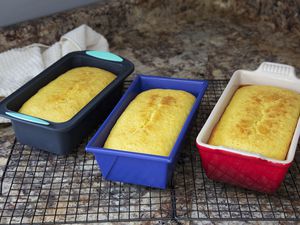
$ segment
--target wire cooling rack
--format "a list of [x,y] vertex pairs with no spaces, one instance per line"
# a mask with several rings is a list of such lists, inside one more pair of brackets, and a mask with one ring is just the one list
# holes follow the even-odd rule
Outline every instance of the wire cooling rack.
[[[104,180],[92,155],[85,152],[84,147],[87,141],[86,139],[76,152],[68,156],[58,156],[25,146],[16,141],[14,142],[3,178],[3,192],[0,198],[0,224],[50,224],[54,223],[61,224],[123,221],[168,220],[178,221],[191,220],[207,220],[216,221],[220,220],[251,221],[300,221],[300,185],[299,168],[300,155],[298,150],[294,161],[282,185],[274,195],[267,195],[239,188],[210,180],[206,176],[201,166],[201,162],[195,144],[195,138],[222,92],[228,82],[224,80],[212,80],[205,95],[193,126],[186,139],[185,144],[175,170],[173,178],[168,189],[164,190],[155,189]],[[129,81],[125,83],[125,87],[129,86]]]

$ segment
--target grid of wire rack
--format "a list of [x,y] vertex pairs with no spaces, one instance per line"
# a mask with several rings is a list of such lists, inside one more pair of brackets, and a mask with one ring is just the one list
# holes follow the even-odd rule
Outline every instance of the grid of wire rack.
[[[299,175],[300,169],[300,155],[298,150],[294,161],[282,185],[274,195],[267,195],[239,188],[210,180],[206,176],[201,166],[201,161],[195,145],[195,139],[201,128],[228,82],[227,80],[211,80],[192,128],[187,136],[171,182],[168,189],[162,190],[115,182],[106,181],[102,178],[96,162],[91,154],[85,152],[84,147],[87,141],[86,139],[74,153],[67,156],[58,156],[14,142],[3,178],[3,192],[0,198],[0,224],[50,224],[54,223],[61,224],[124,221],[169,220],[177,221],[192,220],[233,220],[238,221],[242,220],[255,221],[259,220],[270,221],[300,221],[300,179]],[[130,80],[125,83],[125,88],[129,86]]]

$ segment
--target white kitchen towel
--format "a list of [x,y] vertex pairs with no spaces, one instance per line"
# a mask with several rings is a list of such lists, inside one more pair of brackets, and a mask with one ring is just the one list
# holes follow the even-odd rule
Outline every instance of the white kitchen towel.
[[[50,47],[45,45],[36,43],[25,47],[9,50],[0,54],[0,96],[5,97],[9,95],[42,71],[66,54],[74,51],[89,50],[108,51],[109,47],[108,43],[104,36],[98,33],[88,26],[84,24],[67,33],[60,38],[60,41],[55,43]],[[1,123],[10,121],[0,117],[0,123]]]

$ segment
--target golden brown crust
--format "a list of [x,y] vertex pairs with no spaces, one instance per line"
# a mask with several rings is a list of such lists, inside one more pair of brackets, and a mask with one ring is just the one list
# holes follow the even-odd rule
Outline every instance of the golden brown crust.
[[281,160],[285,159],[300,113],[300,95],[296,92],[276,87],[252,85],[241,87],[237,90],[218,123],[212,133],[208,143],[212,145],[228,147],[246,151],[260,154],[270,158]]
[[159,89],[150,89],[152,90],[145,91],[138,95],[129,105],[120,117],[111,131],[104,146],[106,148],[151,154],[164,156],[168,156],[175,143],[176,140],[189,113],[195,101],[195,97],[187,92],[177,90]]
[[79,67],[68,71],[57,78],[38,91],[37,93],[24,103],[18,112],[55,122],[64,122],[72,118],[77,113],[100,92],[117,77],[109,72],[98,68],[90,67]]

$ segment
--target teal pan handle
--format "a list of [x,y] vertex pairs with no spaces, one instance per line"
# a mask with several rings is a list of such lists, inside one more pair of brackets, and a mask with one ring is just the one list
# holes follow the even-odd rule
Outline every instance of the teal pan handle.
[[15,112],[5,112],[5,114],[11,117],[19,119],[30,122],[43,125],[50,125],[50,123],[44,120],[38,118],[23,114]]
[[85,53],[88,55],[93,56],[93,57],[105,60],[117,62],[123,62],[123,58],[122,58],[119,56],[110,52],[98,51],[86,51]]

